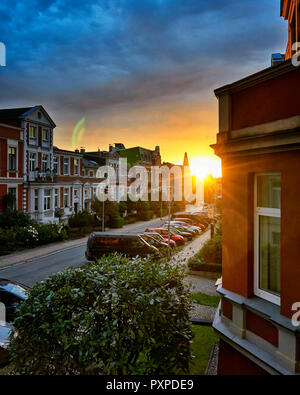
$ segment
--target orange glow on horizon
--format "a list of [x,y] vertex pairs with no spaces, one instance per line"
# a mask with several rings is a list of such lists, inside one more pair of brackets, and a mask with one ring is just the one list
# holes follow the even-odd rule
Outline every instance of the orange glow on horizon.
[[204,156],[196,158],[191,158],[190,161],[190,165],[192,174],[198,176],[196,177],[202,180],[206,178],[207,176],[211,174],[212,176],[217,178],[222,177],[221,160],[216,157],[214,157]]

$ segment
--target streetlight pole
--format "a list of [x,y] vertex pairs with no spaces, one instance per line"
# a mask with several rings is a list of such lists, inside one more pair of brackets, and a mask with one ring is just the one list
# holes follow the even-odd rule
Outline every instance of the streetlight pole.
[[105,230],[105,222],[104,224],[105,220],[105,216],[104,213],[105,207],[104,200],[103,198],[102,207],[102,232],[106,231]]

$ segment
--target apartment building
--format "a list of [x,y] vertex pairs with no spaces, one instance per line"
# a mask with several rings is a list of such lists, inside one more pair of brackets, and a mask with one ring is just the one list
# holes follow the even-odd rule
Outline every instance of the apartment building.
[[[300,166],[300,113],[298,91],[295,87],[300,87],[300,67],[294,67],[288,56],[286,61],[274,67],[269,68],[229,85],[219,88],[215,92],[219,102],[219,132],[217,136],[217,144],[213,146],[216,154],[222,159],[223,175],[223,271],[222,286],[217,290],[223,299],[213,325],[220,337],[218,374],[230,374],[287,375],[300,373],[300,323],[293,320],[300,298],[300,267],[299,263],[300,249],[300,217],[299,206],[300,186],[299,182]],[[288,6],[297,7],[299,2],[284,0],[281,9],[286,10]]]

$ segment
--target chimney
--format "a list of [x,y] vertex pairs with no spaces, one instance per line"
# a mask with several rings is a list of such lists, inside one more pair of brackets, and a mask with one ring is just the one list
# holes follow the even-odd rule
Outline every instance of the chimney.
[[114,148],[112,144],[110,144],[109,147],[109,152],[113,152],[112,151]]
[[79,149],[75,149],[75,153],[79,153]]
[[80,152],[82,154],[86,153],[85,152],[85,148],[83,147],[81,147]]

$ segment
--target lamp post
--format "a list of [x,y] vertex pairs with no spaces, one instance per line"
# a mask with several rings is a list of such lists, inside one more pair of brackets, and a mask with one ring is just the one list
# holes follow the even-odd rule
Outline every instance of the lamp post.
[[104,213],[105,207],[104,200],[103,198],[102,205],[102,232],[106,231],[105,230],[105,217]]

